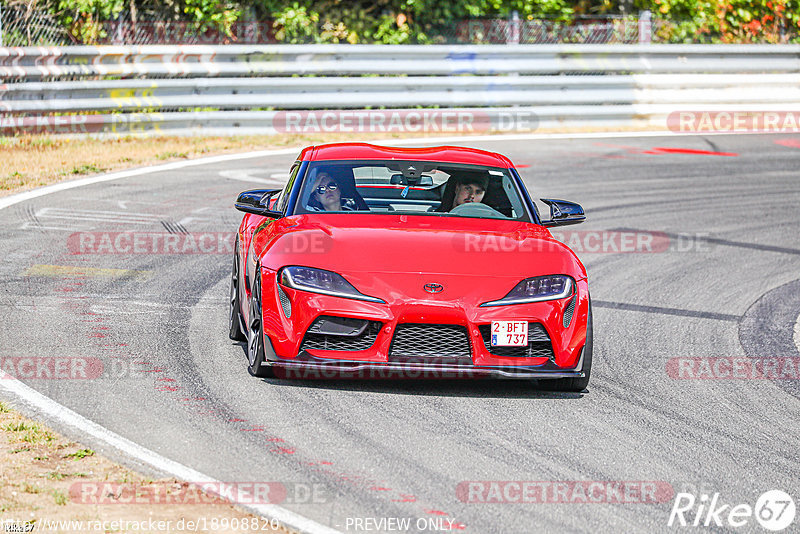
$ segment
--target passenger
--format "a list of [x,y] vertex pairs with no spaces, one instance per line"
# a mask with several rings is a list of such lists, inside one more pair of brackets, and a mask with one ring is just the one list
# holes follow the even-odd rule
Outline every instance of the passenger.
[[489,177],[486,172],[464,171],[450,178],[445,188],[440,207],[435,210],[437,212],[448,212],[457,206],[472,202],[480,203],[483,199],[489,183]]

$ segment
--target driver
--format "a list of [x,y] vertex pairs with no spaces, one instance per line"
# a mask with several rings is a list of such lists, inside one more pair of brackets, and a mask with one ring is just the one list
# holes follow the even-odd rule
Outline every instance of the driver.
[[448,212],[460,205],[472,202],[480,203],[484,198],[489,181],[489,177],[486,172],[476,171],[463,171],[450,179],[454,181],[454,186],[449,183],[444,192],[441,205],[436,211],[439,212]]

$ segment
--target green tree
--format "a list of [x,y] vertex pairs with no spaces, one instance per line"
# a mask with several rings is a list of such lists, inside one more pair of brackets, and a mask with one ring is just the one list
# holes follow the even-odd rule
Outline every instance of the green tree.
[[800,26],[800,2],[796,0],[707,0],[698,2],[689,0],[653,0],[653,12],[669,22],[662,30],[661,39],[672,42],[686,42],[751,43],[783,43],[797,40],[798,30]]

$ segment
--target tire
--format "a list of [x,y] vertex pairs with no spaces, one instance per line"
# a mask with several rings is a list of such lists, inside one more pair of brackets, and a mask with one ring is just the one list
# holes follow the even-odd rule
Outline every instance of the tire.
[[542,380],[539,383],[539,389],[550,391],[577,392],[581,392],[587,388],[590,379],[592,363],[593,343],[593,324],[591,306],[591,301],[590,299],[587,321],[587,327],[586,342],[583,351],[583,370],[586,376],[578,378],[569,378]]
[[230,290],[229,323],[229,338],[235,341],[247,341],[247,335],[241,330],[244,323],[241,313],[241,309],[239,297],[239,283],[240,281],[236,249],[238,251],[238,238],[234,249],[234,256],[232,269]]
[[[274,376],[272,368],[262,364],[266,362],[265,337],[263,330],[262,309],[262,295],[260,267],[256,265],[256,273],[251,294],[250,319],[248,326],[247,346],[248,368],[249,373],[253,376],[261,378],[266,378]],[[271,342],[270,344],[270,352],[272,352]]]

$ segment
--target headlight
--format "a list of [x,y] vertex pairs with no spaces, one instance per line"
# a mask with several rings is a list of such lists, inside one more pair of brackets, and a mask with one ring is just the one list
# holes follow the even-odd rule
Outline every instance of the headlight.
[[524,280],[515,286],[506,296],[499,300],[492,301],[481,304],[481,307],[498,306],[542,301],[559,299],[567,297],[572,293],[574,285],[573,279],[566,275],[550,275],[530,278]]
[[330,271],[312,268],[296,266],[282,268],[279,274],[279,280],[282,285],[298,290],[372,302],[385,303],[382,299],[362,294],[340,275]]

